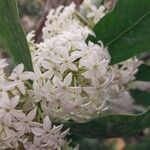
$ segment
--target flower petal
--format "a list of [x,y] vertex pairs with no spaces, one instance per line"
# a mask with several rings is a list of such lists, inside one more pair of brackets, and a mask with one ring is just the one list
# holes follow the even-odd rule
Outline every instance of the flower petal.
[[23,95],[25,94],[25,86],[23,82],[21,81],[19,81],[17,85],[18,88]]
[[20,96],[16,96],[12,98],[11,101],[11,107],[14,108],[18,105],[20,98]]
[[54,86],[57,87],[63,87],[64,85],[62,81],[56,76],[54,76],[53,81]]
[[60,126],[54,126],[52,130],[51,128],[51,133],[56,134],[60,133],[60,131],[63,127],[63,124],[58,125]]
[[73,62],[81,56],[78,54],[74,55],[76,54],[72,55],[69,57],[69,59],[72,63]]
[[61,135],[61,138],[65,138],[64,137],[69,134],[70,129],[69,128],[66,130],[62,133],[61,133],[60,137]]
[[65,86],[68,86],[66,87],[70,86],[70,85],[72,81],[72,73],[70,73],[64,78],[64,82],[63,80]]
[[25,114],[20,110],[12,110],[11,113],[13,116],[14,117],[18,119],[19,121],[20,119],[25,117]]
[[21,75],[24,69],[24,65],[22,63],[18,65],[14,68],[13,72],[17,74],[19,77]]
[[37,108],[34,109],[27,115],[27,119],[30,121],[32,121],[35,117],[36,116]]
[[12,118],[11,120],[11,115],[12,114],[8,113],[3,117],[4,123],[7,127],[8,126],[11,124]]
[[20,75],[20,79],[23,81],[31,79],[29,80],[35,80],[36,79],[36,75],[32,72],[28,71],[24,71],[26,72],[23,72],[21,76]]
[[45,131],[50,131],[52,124],[52,123],[48,116],[46,116],[43,121],[43,127]]
[[8,108],[10,105],[10,101],[7,93],[3,92],[1,92],[0,99],[0,107],[3,108]]
[[42,136],[43,135],[45,131],[41,128],[39,128],[33,127],[32,129],[31,127],[32,133],[36,136]]
[[71,63],[69,63],[67,64],[69,69],[74,71],[78,71],[78,69],[75,64]]

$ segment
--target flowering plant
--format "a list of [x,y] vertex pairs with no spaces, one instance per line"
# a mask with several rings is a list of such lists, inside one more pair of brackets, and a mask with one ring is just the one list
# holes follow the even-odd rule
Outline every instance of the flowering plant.
[[[133,6],[134,0],[127,1],[123,0],[118,1],[116,9],[111,11],[103,4],[97,6],[89,0],[85,0],[81,6],[78,13],[76,7],[73,3],[66,7],[61,6],[56,9],[50,10],[43,31],[43,41],[39,43],[34,42],[34,31],[28,34],[27,38],[29,46],[21,48],[16,44],[15,46],[10,44],[10,52],[17,64],[10,74],[4,70],[8,65],[5,59],[0,59],[0,145],[1,149],[25,149],[32,150],[36,149],[40,150],[71,149],[67,140],[69,134],[81,137],[97,137],[101,132],[107,136],[122,135],[126,133],[125,129],[128,124],[120,126],[125,130],[118,133],[109,132],[105,133],[98,128],[102,126],[107,129],[112,127],[116,128],[119,125],[124,124],[121,117],[126,118],[131,122],[138,123],[140,118],[145,116],[147,118],[149,111],[137,116],[120,115],[105,115],[112,112],[113,104],[123,95],[130,95],[128,90],[136,75],[140,78],[140,73],[138,73],[138,67],[143,63],[135,56],[139,53],[143,52],[149,45],[144,40],[138,43],[134,40],[132,34],[134,31],[129,30],[134,26],[138,26],[141,22],[137,19],[145,21],[143,15],[150,9],[148,5],[142,15],[137,16],[124,14],[126,19],[133,19],[133,23],[128,21],[115,32],[106,32],[113,29],[113,24],[119,16],[122,5],[129,5],[129,11]],[[10,6],[9,2],[3,0],[0,3],[3,9],[6,6]],[[150,125],[144,123],[136,130],[138,131]],[[143,7],[147,5],[145,1],[139,0],[139,2]],[[138,33],[143,32],[143,29],[136,29]],[[126,53],[118,51],[121,47]],[[11,1],[15,9],[15,0]],[[7,42],[12,40],[3,37]],[[23,45],[26,45],[26,40],[24,39]],[[133,44],[139,44],[136,48]],[[131,134],[137,132],[134,129]],[[92,127],[96,127],[91,132]],[[144,48],[145,43],[148,45]],[[21,24],[17,24],[19,28]],[[149,37],[145,39],[149,41]],[[125,39],[125,43],[121,42]],[[133,52],[129,52],[134,48]],[[138,13],[135,8],[135,13]],[[131,127],[129,131],[133,129]],[[72,149],[78,149],[78,147]]]

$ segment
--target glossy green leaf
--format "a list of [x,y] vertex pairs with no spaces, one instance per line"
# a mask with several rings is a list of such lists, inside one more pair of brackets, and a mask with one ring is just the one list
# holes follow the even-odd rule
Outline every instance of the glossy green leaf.
[[6,49],[16,66],[17,64],[21,63],[24,63],[26,71],[27,70],[32,70],[32,63],[31,56],[27,42],[25,35],[20,22],[18,14],[17,5],[16,0],[0,0],[0,36],[1,44],[2,42],[5,47],[5,51]]
[[92,120],[86,123],[80,123],[68,122],[70,123],[66,124],[65,123],[66,127],[70,127],[71,130],[70,131],[72,136],[78,138],[108,138],[124,136],[132,136],[139,133],[140,132],[144,129],[150,126],[150,109],[145,112],[141,114],[135,115],[109,115]]
[[136,80],[143,81],[150,81],[150,66],[143,64],[139,67],[139,69],[136,75],[135,74]]
[[118,63],[127,59],[143,52],[148,51],[150,50],[150,0],[118,0],[116,4],[116,6],[114,10],[109,13],[97,23],[93,30],[96,34],[96,38],[95,38],[91,36],[86,40],[90,40],[96,43],[96,42],[100,40],[106,45],[104,46],[108,46],[111,57],[112,58],[111,63],[112,64]]
[[130,90],[130,92],[132,96],[135,100],[135,103],[138,104],[145,106],[150,106],[150,92],[143,91],[136,89],[132,90]]

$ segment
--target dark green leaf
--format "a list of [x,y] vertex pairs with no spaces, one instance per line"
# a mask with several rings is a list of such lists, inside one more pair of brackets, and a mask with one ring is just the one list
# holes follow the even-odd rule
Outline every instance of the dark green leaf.
[[143,91],[136,89],[132,90],[130,90],[130,92],[132,96],[135,100],[136,104],[138,104],[146,106],[150,106],[150,93],[148,92]]
[[141,114],[135,115],[109,115],[92,120],[86,123],[80,123],[68,122],[70,123],[66,124],[66,127],[70,127],[71,131],[70,131],[72,136],[74,136],[78,138],[108,138],[113,137],[128,136],[132,136],[139,133],[140,132],[144,129],[150,126],[150,109],[145,112]]
[[5,46],[10,56],[16,65],[20,63],[24,63],[26,71],[27,70],[32,70],[32,66],[31,55],[29,49],[24,32],[21,26],[21,25],[18,14],[17,5],[16,0],[0,0],[0,36],[1,44],[2,42]]
[[111,63],[112,64],[118,63],[136,55],[143,52],[148,51],[150,50],[150,0],[118,0],[115,9],[104,17],[104,18],[97,23],[97,24],[93,29],[96,35],[96,38],[90,36],[87,40],[93,40],[91,41],[96,42],[100,40],[106,45],[104,46],[108,46],[111,57],[112,58]]
[[136,76],[136,80],[143,81],[150,81],[150,66],[143,64],[139,67],[139,70],[136,75],[135,78]]
[[75,143],[77,144],[73,144],[75,145],[79,144],[80,148],[80,150],[114,150],[112,149],[111,148],[112,145],[107,146],[105,145],[105,141],[103,140],[97,139],[93,139],[89,138],[91,139],[85,138],[81,139],[76,140],[78,139],[72,140],[77,142]]

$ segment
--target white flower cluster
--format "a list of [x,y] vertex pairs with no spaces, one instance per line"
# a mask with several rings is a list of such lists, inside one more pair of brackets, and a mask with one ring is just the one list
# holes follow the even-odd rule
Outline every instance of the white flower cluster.
[[64,138],[67,134],[69,131],[68,129],[62,133],[61,130],[63,126],[62,124],[58,126],[52,126],[52,124],[49,117],[47,116],[46,115],[44,119],[43,117],[43,124],[39,122],[42,122],[37,118],[39,118],[39,114],[38,113],[39,109],[36,105],[32,105],[30,110],[30,107],[29,110],[23,108],[26,102],[27,89],[29,88],[28,83],[29,85],[28,80],[36,80],[36,75],[32,72],[24,71],[23,72],[24,68],[23,64],[18,65],[13,71],[11,75],[10,76],[6,76],[4,72],[4,68],[8,65],[6,64],[4,59],[0,59],[0,149],[22,149],[24,146],[24,149],[31,150],[46,150],[50,149],[53,150],[59,148],[63,148],[67,142],[65,142]]
[[[57,9],[49,12],[45,26],[43,29],[43,40],[40,44],[36,44],[32,41],[30,37],[34,37],[32,33],[29,35],[29,40],[32,45],[35,45],[35,50],[32,46],[32,55],[35,75],[39,78],[33,83],[33,88],[28,92],[30,96],[34,103],[40,103],[41,108],[44,114],[49,116],[53,119],[55,119],[63,121],[71,119],[79,122],[83,122],[88,120],[100,114],[104,111],[108,109],[108,104],[111,99],[117,97],[117,95],[124,91],[126,86],[130,81],[134,80],[134,76],[137,71],[137,68],[139,64],[138,60],[134,58],[120,64],[112,66],[109,65],[111,59],[107,50],[100,41],[98,45],[91,42],[86,43],[86,39],[89,34],[93,34],[91,30],[86,26],[82,25],[80,21],[75,16],[76,12],[74,3],[69,6],[65,7],[61,6]],[[97,8],[88,1],[84,1],[84,6],[92,8]],[[100,18],[104,15],[103,10]],[[90,15],[88,10],[87,16]],[[101,5],[100,8],[104,8]]]
[[[101,115],[109,106],[109,101],[116,98],[120,93],[125,91],[128,83],[132,81],[139,65],[139,61],[135,58],[131,59],[119,64],[111,66],[109,63],[111,59],[107,49],[103,46],[102,42],[95,44],[91,42],[86,43],[86,39],[89,34],[93,34],[89,28],[81,23],[75,15],[75,5],[73,4],[67,7],[60,6],[55,10],[51,10],[47,17],[47,21],[43,30],[43,42],[37,44],[31,39],[34,35],[33,32],[28,35],[28,39],[32,55],[34,72],[24,71],[24,64],[19,64],[9,76],[4,73],[4,69],[7,65],[3,59],[0,60],[0,149],[15,149],[24,147],[24,149],[33,150],[49,150],[62,149],[67,143],[64,139],[69,130],[61,132],[63,125],[56,126],[52,126],[51,120],[65,121],[71,119],[78,122],[84,122],[98,115]],[[95,23],[104,16],[104,8],[102,5],[97,11],[96,7],[85,1],[85,4],[93,11],[87,13],[87,17],[92,17],[94,22]]]
[[73,34],[77,35],[75,36],[76,40],[80,34],[82,34],[82,38],[84,38],[84,40],[87,36],[87,34],[92,33],[86,26],[81,26],[81,22],[75,17],[75,4],[73,3],[71,3],[70,6],[67,7],[59,6],[56,10],[54,9],[50,11],[47,17],[47,21],[45,23],[45,27],[43,29],[43,39],[46,40],[50,38],[54,37],[63,33],[66,32],[66,33],[69,38],[68,31],[71,35]]
[[83,3],[83,5],[81,5],[81,9],[85,10],[87,12],[83,12],[87,14],[86,15],[85,17],[89,20],[87,21],[92,25],[93,25],[97,24],[100,19],[105,16],[106,10],[105,6],[104,5],[100,5],[97,9],[97,6],[94,5],[94,1],[90,0],[84,0]]

